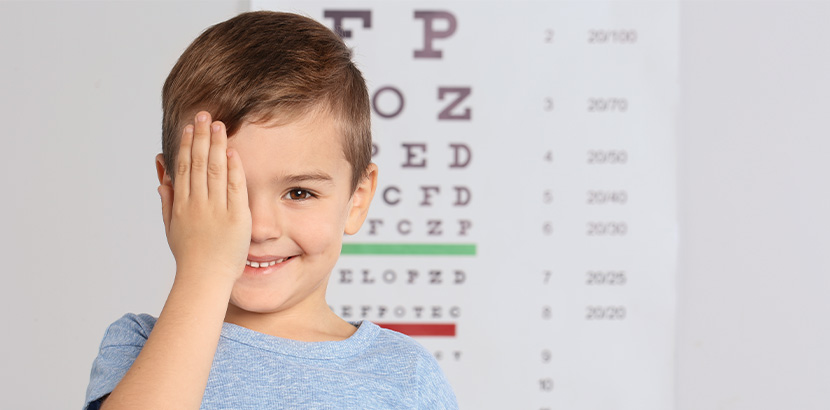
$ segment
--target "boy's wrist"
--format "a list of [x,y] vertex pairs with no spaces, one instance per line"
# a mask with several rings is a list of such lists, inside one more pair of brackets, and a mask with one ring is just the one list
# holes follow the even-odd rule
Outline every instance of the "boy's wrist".
[[198,289],[202,291],[214,290],[219,292],[226,291],[229,296],[235,282],[236,278],[218,270],[208,271],[204,269],[182,267],[177,269],[173,286],[180,285],[190,289]]

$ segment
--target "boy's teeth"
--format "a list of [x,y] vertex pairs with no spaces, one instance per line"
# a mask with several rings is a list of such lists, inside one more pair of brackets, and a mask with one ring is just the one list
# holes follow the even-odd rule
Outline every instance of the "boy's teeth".
[[276,264],[283,262],[283,261],[288,258],[284,258],[273,261],[267,262],[258,262],[246,261],[246,265],[250,266],[254,268],[273,266]]

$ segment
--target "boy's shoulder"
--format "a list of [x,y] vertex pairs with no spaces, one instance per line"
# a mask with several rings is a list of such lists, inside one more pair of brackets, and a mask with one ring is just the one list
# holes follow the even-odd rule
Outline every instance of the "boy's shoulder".
[[[237,353],[232,355],[238,359],[241,352],[244,357],[251,348],[301,360],[330,360],[337,361],[355,359],[361,367],[374,368],[382,368],[392,363],[400,371],[415,373],[431,373],[440,372],[438,363],[430,352],[416,340],[409,336],[380,326],[368,320],[351,322],[358,330],[349,338],[338,342],[299,342],[287,339],[281,339],[227,323],[223,327],[218,355],[233,349]],[[158,320],[153,315],[128,313],[124,315],[109,326],[101,343],[101,350],[130,346],[140,352]]]
[[373,329],[376,334],[375,340],[367,347],[368,353],[389,354],[397,356],[407,357],[412,360],[423,361],[434,361],[432,354],[422,345],[412,337],[396,331],[384,328],[367,320],[360,322],[351,322],[360,329],[366,327]]
[[[225,342],[220,342],[220,350],[239,348],[248,349],[255,348],[293,357],[316,360],[325,359],[337,360],[360,356],[366,365],[373,361],[376,365],[393,362],[416,371],[435,371],[438,367],[433,355],[416,340],[409,336],[380,326],[368,320],[351,322],[358,330],[349,338],[339,342],[299,342],[287,339],[281,339],[227,323],[223,326],[222,337]],[[101,349],[130,346],[141,350],[157,322],[157,318],[148,314],[127,313],[110,325],[107,329],[101,344]]]
[[148,314],[143,314],[127,313],[108,326],[102,341],[101,348],[116,346],[142,346],[149,336],[158,318]]
[[382,327],[379,325],[367,320],[356,322],[349,322],[359,328],[366,327],[376,330],[378,342],[386,345],[398,347],[404,349],[415,349],[413,350],[424,349],[421,345],[411,337],[402,333]]
[[[359,330],[350,339],[359,344],[367,353],[380,352],[387,354],[398,354],[411,355],[421,359],[434,357],[421,344],[411,337],[402,333],[382,327],[368,320],[349,322]],[[158,319],[150,314],[143,313],[139,314],[127,313],[110,325],[107,329],[101,347],[122,345],[141,346],[151,333]],[[257,333],[248,329],[246,332]],[[223,331],[224,336],[230,332]],[[269,336],[260,334],[265,338]]]

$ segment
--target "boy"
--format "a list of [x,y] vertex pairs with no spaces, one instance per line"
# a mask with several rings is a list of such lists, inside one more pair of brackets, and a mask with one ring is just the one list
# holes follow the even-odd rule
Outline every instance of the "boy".
[[163,87],[163,153],[156,157],[165,230],[177,267],[173,287],[158,320],[148,315],[126,315],[108,328],[93,367],[85,407],[89,409],[276,409],[457,409],[455,398],[435,359],[412,339],[365,321],[353,324],[340,319],[327,306],[325,291],[329,275],[340,253],[343,234],[356,234],[365,218],[377,184],[377,167],[371,163],[370,107],[365,83],[342,40],[327,28],[310,19],[286,13],[248,12],[209,28],[193,42],[176,63]]

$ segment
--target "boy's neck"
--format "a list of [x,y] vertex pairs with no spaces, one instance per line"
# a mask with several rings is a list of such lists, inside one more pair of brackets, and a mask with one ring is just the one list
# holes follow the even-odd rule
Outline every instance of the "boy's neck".
[[329,307],[325,305],[303,310],[293,309],[286,311],[263,313],[252,312],[244,310],[230,303],[224,321],[262,333],[277,337],[307,342],[336,341],[345,340],[355,333],[356,327],[342,319],[331,311]]

